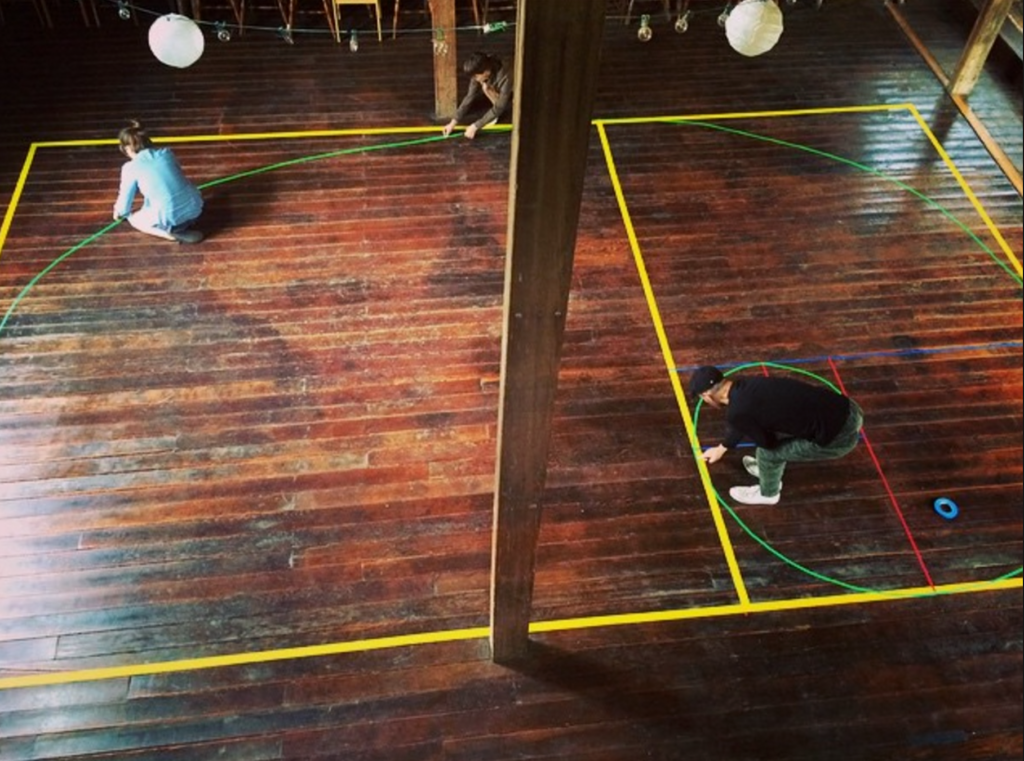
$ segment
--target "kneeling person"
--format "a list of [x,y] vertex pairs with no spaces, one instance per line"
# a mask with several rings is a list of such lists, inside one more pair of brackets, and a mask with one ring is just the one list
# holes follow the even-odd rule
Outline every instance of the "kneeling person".
[[498,121],[510,107],[513,91],[513,80],[511,67],[505,64],[500,59],[476,51],[464,64],[463,69],[471,78],[467,93],[450,122],[443,129],[443,134],[448,137],[456,126],[465,120],[478,101],[490,104],[490,108],[467,127],[464,133],[466,138],[473,139],[479,130]]
[[840,458],[852,451],[858,443],[864,415],[856,402],[844,395],[790,378],[772,377],[740,377],[728,380],[715,366],[702,366],[694,372],[689,385],[690,395],[715,408],[726,408],[728,430],[721,444],[704,452],[701,457],[709,464],[715,463],[746,438],[757,444],[756,457],[743,456],[743,464],[747,472],[760,480],[758,485],[732,487],[729,493],[734,500],[746,504],[776,505],[780,498],[783,472],[788,462],[814,461]]
[[[130,159],[122,166],[119,192],[113,208],[113,219],[126,218],[135,229],[147,234],[181,243],[196,243],[203,239],[202,233],[189,227],[203,211],[203,200],[199,189],[185,177],[171,148],[155,148],[139,121],[133,121],[119,133],[120,151]],[[143,203],[139,209],[131,212],[136,193],[142,193]]]

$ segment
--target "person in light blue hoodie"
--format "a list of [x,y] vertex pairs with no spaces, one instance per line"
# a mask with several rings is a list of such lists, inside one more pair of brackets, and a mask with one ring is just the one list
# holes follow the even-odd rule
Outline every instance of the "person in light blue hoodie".
[[[113,219],[125,218],[138,231],[161,238],[182,243],[197,243],[203,239],[203,233],[190,227],[199,217],[203,209],[203,200],[199,189],[185,177],[172,150],[165,147],[154,147],[148,135],[138,121],[133,121],[119,133],[120,151],[130,159],[122,166],[119,193],[113,209]],[[133,212],[133,203],[137,193],[142,193],[143,204]]]

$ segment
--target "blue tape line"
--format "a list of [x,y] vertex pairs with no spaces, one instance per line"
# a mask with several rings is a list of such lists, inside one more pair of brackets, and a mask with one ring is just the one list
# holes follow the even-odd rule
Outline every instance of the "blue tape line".
[[[784,358],[772,361],[782,364],[807,364],[824,362],[830,358],[834,360],[847,361],[886,356],[899,357],[941,354],[968,351],[980,351],[1004,348],[1024,348],[1024,341],[1003,341],[977,344],[928,348],[916,348],[893,350],[882,350],[858,353],[825,355],[818,357]],[[675,367],[673,371],[679,373],[689,373],[697,369],[697,365]],[[730,368],[736,365],[723,364],[718,367]]]

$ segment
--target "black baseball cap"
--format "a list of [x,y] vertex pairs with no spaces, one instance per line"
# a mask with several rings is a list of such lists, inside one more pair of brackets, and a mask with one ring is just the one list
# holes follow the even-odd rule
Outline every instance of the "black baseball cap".
[[721,371],[717,367],[711,366],[701,366],[695,371],[691,377],[689,385],[689,394],[692,399],[695,399],[715,386],[723,381],[725,377]]

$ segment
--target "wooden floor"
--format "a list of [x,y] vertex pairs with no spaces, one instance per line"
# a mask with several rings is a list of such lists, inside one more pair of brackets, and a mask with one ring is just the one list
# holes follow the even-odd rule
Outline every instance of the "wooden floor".
[[[430,33],[416,6],[402,13],[399,38],[378,45],[360,8],[344,11],[362,33],[357,54],[335,44],[312,11],[287,45],[267,11],[227,44],[209,34],[203,59],[185,71],[160,66],[145,47],[147,15],[136,26],[100,2],[101,27],[85,29],[74,5],[61,6],[54,30],[42,30],[27,4],[5,4],[0,37],[0,205],[8,213],[0,263],[0,759],[506,761],[1019,759],[1022,754],[1022,203],[880,1],[783,4],[787,28],[776,50],[756,60],[730,52],[714,19],[722,8],[702,2],[683,36],[652,7],[653,40],[643,45],[619,17],[607,21],[541,530],[531,658],[513,668],[491,664],[486,636],[510,135],[439,141],[433,110]],[[866,409],[865,441],[843,462],[790,468],[779,507],[753,508],[708,501],[672,380],[707,362],[752,373],[798,374],[845,389]],[[131,116],[170,139],[187,173],[206,187],[205,242],[192,248],[148,240],[110,219],[120,157],[110,140]],[[999,48],[970,103],[1021,167],[1021,60]],[[973,22],[969,0],[901,5],[920,37],[951,71]],[[513,36],[464,30],[457,39],[460,58],[477,47],[507,55]],[[749,482],[736,455],[709,470],[714,491]],[[712,445],[723,428],[720,415],[700,409],[695,434]],[[940,496],[960,507],[953,521],[934,512]]]

